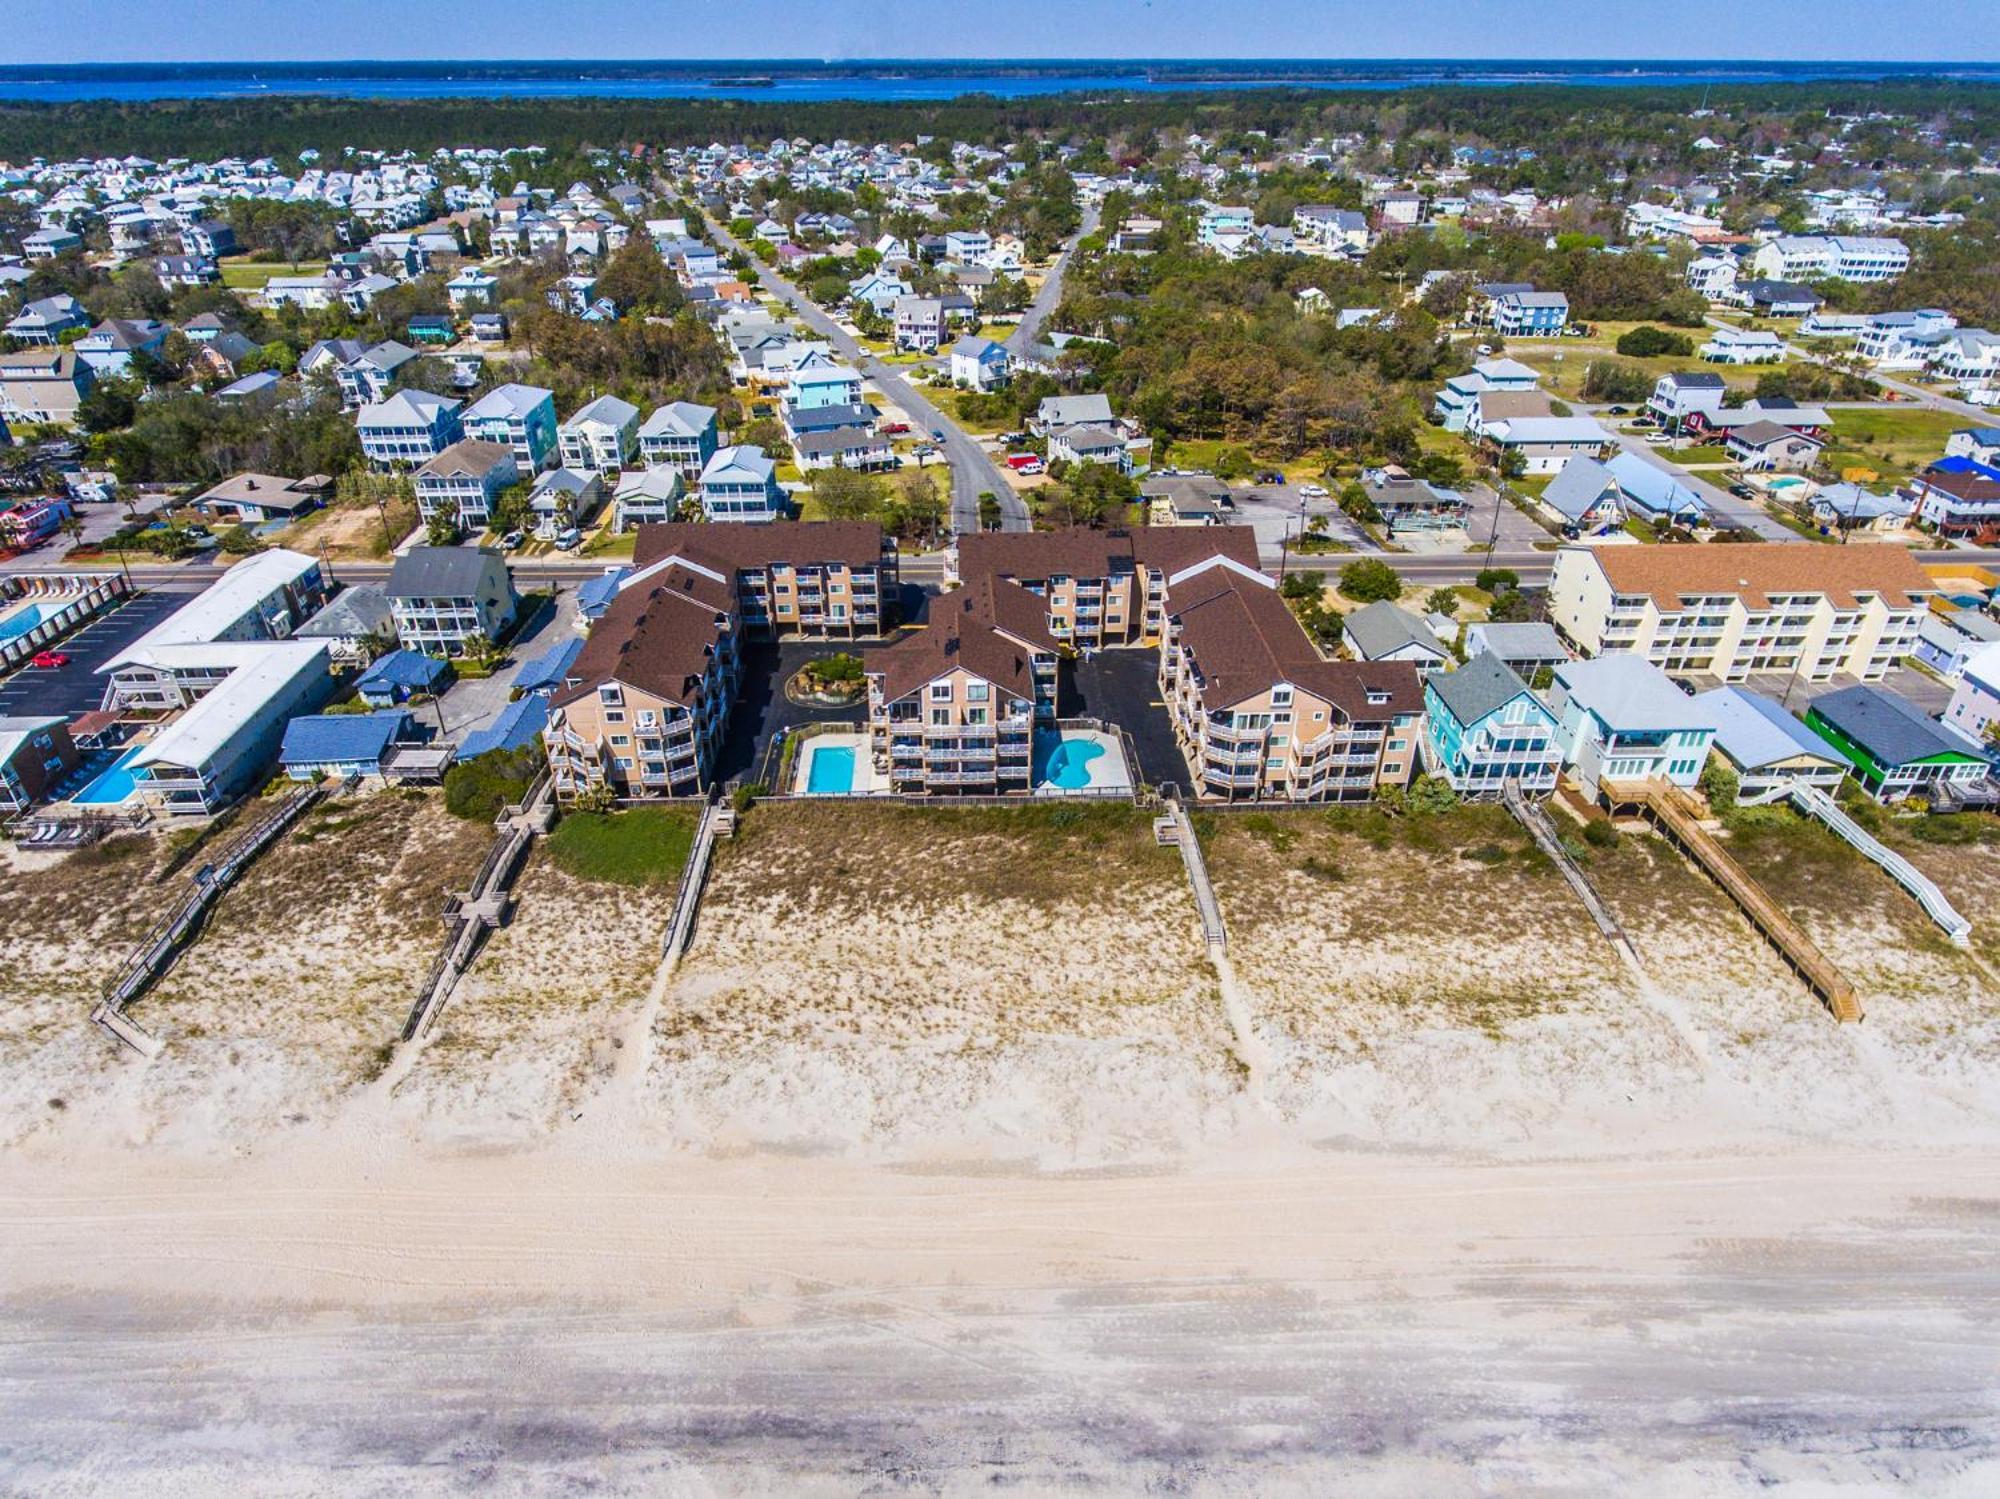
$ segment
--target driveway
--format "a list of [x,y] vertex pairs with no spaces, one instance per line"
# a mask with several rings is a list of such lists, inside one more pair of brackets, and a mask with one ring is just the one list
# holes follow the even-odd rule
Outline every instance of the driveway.
[[[923,432],[943,432],[942,445],[951,470],[953,528],[961,533],[978,529],[978,497],[983,491],[995,494],[1001,508],[1003,530],[1030,530],[1027,506],[1009,486],[994,461],[967,433],[930,403],[899,372],[868,353],[850,333],[788,280],[751,256],[759,284],[776,297],[906,413]],[[706,219],[709,229],[721,247],[748,255],[747,251],[713,218]]]
[[491,725],[509,701],[513,681],[524,665],[571,638],[580,638],[574,627],[576,600],[573,588],[556,591],[553,603],[544,599],[507,646],[507,664],[488,678],[455,680],[435,706],[417,710],[431,727],[438,727],[441,712],[443,738],[461,744],[468,734]]
[[0,681],[0,716],[61,716],[70,718],[101,707],[106,680],[95,673],[132,642],[190,601],[196,590],[177,592],[160,589],[135,594],[114,610],[101,614],[51,648],[72,657],[68,665],[52,670],[24,667]]
[[1058,711],[1065,717],[1087,716],[1115,723],[1129,734],[1138,760],[1137,778],[1151,785],[1189,783],[1189,769],[1176,741],[1169,716],[1158,687],[1159,651],[1155,647],[1109,649],[1073,663]]

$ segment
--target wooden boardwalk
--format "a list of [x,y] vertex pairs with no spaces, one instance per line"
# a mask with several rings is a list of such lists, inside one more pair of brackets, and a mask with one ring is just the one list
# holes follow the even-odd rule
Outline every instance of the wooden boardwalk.
[[1602,789],[1614,808],[1622,804],[1639,808],[1680,851],[1703,869],[1728,894],[1750,922],[1819,997],[1838,1022],[1860,1022],[1864,1013],[1853,985],[1793,920],[1700,823],[1698,809],[1686,793],[1664,781],[1651,780],[1642,782],[1605,782]]

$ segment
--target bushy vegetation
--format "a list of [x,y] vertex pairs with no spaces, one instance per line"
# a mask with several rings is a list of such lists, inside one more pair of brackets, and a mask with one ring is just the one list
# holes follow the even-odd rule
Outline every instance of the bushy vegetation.
[[520,802],[546,762],[540,740],[513,750],[497,750],[451,765],[444,777],[445,806],[452,815],[469,820],[491,822],[506,806]]
[[677,884],[690,856],[698,815],[691,807],[641,807],[609,812],[572,812],[565,815],[548,837],[548,854],[556,866],[578,878],[639,887]]

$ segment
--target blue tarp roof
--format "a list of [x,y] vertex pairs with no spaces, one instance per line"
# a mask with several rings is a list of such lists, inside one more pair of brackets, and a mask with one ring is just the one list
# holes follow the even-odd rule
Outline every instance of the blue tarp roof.
[[428,689],[442,679],[450,668],[447,662],[413,650],[397,650],[384,655],[371,665],[357,681],[357,688],[365,691],[374,685],[412,689]]
[[517,674],[512,684],[516,691],[527,694],[559,687],[566,677],[568,670],[582,650],[584,641],[577,637],[562,643],[525,664]]
[[378,763],[390,745],[406,732],[411,715],[401,708],[366,714],[311,715],[294,718],[287,726],[281,750],[281,763],[287,766],[338,763]]
[[518,748],[529,743],[547,725],[547,699],[540,696],[528,696],[509,703],[491,726],[468,734],[459,751],[460,759],[467,759],[496,750]]

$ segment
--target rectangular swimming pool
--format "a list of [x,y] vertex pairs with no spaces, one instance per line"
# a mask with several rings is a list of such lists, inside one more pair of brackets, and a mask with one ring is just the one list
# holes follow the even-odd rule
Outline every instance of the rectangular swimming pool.
[[136,781],[129,768],[130,762],[139,755],[145,746],[134,745],[119,756],[115,762],[97,775],[80,791],[71,798],[74,803],[82,805],[118,805],[129,799],[136,792]]
[[810,746],[811,760],[806,788],[807,794],[850,794],[853,790],[857,750],[850,746]]

